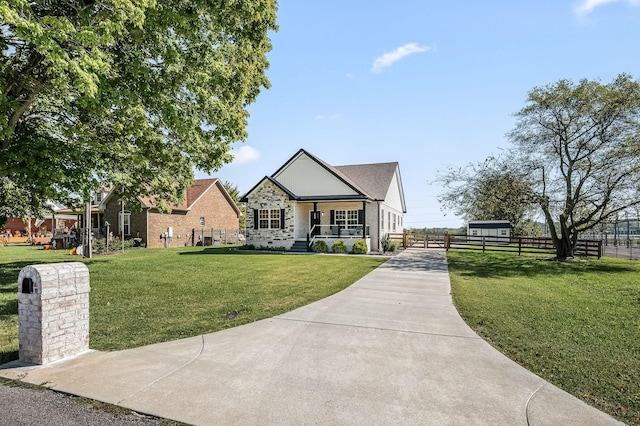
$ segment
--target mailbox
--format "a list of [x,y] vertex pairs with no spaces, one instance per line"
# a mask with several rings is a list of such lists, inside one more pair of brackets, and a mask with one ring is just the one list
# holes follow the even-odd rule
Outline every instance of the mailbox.
[[78,262],[66,262],[64,263],[33,265],[23,268],[18,277],[19,354],[19,361],[30,364],[45,364],[87,351],[89,347],[89,271],[85,264]]

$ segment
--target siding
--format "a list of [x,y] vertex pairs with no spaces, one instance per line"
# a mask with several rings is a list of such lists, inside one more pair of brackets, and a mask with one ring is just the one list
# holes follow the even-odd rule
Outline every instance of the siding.
[[343,183],[343,182],[305,154],[302,154],[287,167],[278,173],[274,178],[293,193],[299,196],[319,196],[342,195],[358,195],[355,191]]

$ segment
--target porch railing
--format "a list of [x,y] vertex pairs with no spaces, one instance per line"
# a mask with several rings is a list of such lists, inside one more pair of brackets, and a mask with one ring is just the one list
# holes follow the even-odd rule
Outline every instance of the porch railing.
[[308,247],[311,247],[318,238],[323,239],[330,238],[359,239],[363,238],[363,226],[364,228],[364,238],[368,238],[370,235],[370,229],[368,225],[314,225],[307,235],[307,239]]

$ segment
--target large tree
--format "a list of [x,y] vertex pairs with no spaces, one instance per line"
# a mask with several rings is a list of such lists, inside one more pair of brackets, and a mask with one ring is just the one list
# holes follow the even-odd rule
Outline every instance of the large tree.
[[534,232],[533,211],[535,207],[529,200],[530,186],[528,181],[517,171],[511,168],[508,162],[496,157],[491,157],[483,162],[468,165],[461,168],[450,168],[438,178],[438,182],[443,185],[439,200],[442,205],[468,221],[475,220],[510,220],[515,235],[530,235]]
[[101,185],[116,185],[124,190],[126,196],[153,195],[160,201],[176,201],[193,179],[193,168],[211,173],[230,160],[230,143],[245,140],[248,115],[246,108],[269,83],[265,75],[268,64],[266,54],[271,48],[268,32],[275,29],[276,0],[151,0],[55,1],[2,0],[0,4],[0,20],[2,61],[0,65],[0,202],[11,215],[18,216],[36,210],[49,200],[71,203],[79,196],[86,197]]
[[529,180],[531,187],[530,200],[538,204],[544,215],[559,258],[564,259],[572,256],[580,234],[591,229],[597,224],[612,218],[621,211],[640,204],[640,84],[628,75],[622,74],[607,85],[596,81],[582,80],[577,84],[567,80],[532,89],[528,94],[527,105],[516,114],[516,125],[509,137],[514,146],[511,161],[517,165],[521,175]]

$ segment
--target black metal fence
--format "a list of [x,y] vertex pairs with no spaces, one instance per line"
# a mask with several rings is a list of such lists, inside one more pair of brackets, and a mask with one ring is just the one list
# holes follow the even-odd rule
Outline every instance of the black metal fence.
[[193,228],[191,233],[187,235],[186,246],[214,246],[228,244],[245,244],[245,235],[243,230],[235,229],[227,230],[229,229],[197,229]]

